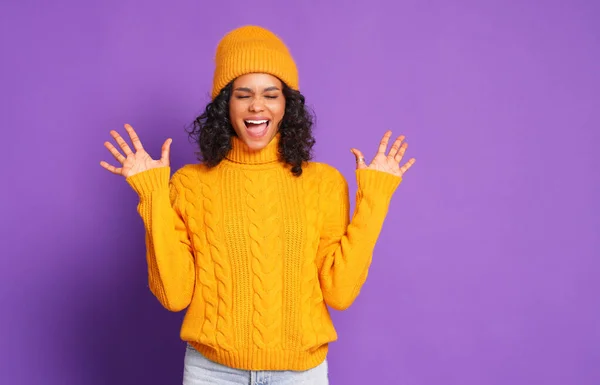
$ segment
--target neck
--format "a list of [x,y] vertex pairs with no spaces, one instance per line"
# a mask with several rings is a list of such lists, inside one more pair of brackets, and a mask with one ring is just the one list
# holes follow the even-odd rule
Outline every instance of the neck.
[[278,146],[279,145],[280,133],[277,133],[269,143],[263,148],[259,150],[251,150],[238,136],[233,136],[231,140],[232,147],[226,157],[226,159],[236,163],[245,164],[254,164],[256,165],[261,164],[274,163],[279,161]]

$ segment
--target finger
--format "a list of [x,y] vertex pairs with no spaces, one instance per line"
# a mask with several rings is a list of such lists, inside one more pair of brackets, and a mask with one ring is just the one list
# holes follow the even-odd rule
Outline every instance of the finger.
[[161,161],[164,163],[168,164],[169,162],[170,150],[170,146],[172,142],[172,139],[170,138],[166,140],[162,147],[161,157]]
[[116,131],[112,130],[111,130],[110,134],[115,140],[119,145],[125,154],[125,156],[133,155],[133,153],[131,149],[123,139]]
[[404,143],[400,148],[398,152],[395,154],[394,159],[396,163],[400,163],[400,162],[402,159],[408,146],[408,143]]
[[387,149],[388,143],[392,133],[389,129],[385,134],[380,143],[378,151],[379,154],[384,154],[384,156]]
[[411,158],[407,163],[400,168],[401,175],[402,174],[404,174],[416,161],[416,159],[415,158]]
[[404,135],[400,135],[394,142],[388,154],[388,157],[391,158],[395,158],[396,155],[401,147],[402,143],[402,142],[405,138],[405,136]]
[[140,140],[138,136],[131,125],[127,124],[124,125],[124,126],[129,135],[129,136],[136,151],[139,151],[144,149]]
[[104,161],[101,161],[100,164],[102,167],[106,169],[112,173],[117,175],[121,175],[122,168],[117,168],[111,165]]
[[357,167],[357,169],[360,169],[367,168],[367,164],[366,163],[365,158],[361,151],[353,148],[351,151],[355,156]]
[[104,145],[119,163],[123,164],[126,158],[109,142],[105,142]]

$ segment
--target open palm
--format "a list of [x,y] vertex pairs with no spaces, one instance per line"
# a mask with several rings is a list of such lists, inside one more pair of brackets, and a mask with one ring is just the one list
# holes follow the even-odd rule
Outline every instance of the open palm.
[[392,132],[388,130],[380,142],[378,150],[372,161],[367,165],[364,157],[361,151],[354,148],[351,151],[355,154],[357,165],[357,169],[370,169],[389,173],[397,176],[402,177],[406,171],[416,162],[415,158],[412,158],[401,167],[400,163],[408,146],[406,142],[402,143],[406,137],[402,134],[396,139],[387,155],[386,154],[388,145]]
[[141,172],[156,168],[169,166],[169,162],[170,146],[172,141],[169,137],[162,146],[161,158],[157,160],[152,159],[150,155],[145,150],[138,136],[132,127],[127,123],[124,128],[128,133],[135,151],[134,153],[129,146],[121,136],[114,129],[110,133],[122,150],[123,154],[119,151],[109,142],[104,143],[105,146],[114,157],[121,165],[121,167],[116,167],[111,165],[104,161],[100,162],[101,166],[114,174],[123,176],[126,178]]

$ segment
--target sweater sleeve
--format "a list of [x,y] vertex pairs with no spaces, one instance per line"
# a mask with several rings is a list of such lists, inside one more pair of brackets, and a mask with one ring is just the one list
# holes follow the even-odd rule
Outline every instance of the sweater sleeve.
[[345,310],[352,304],[358,295],[367,277],[375,245],[383,225],[393,193],[401,182],[401,178],[388,173],[372,170],[356,170],[357,184],[356,204],[352,219],[349,219],[349,197],[348,186],[344,178],[339,173],[333,190],[328,196],[326,201],[323,228],[317,256],[320,268],[320,279],[324,300],[331,307],[337,310]]
[[147,170],[125,179],[139,196],[139,202],[137,210],[143,221],[145,232],[146,255],[149,287],[151,291],[163,306],[170,311],[180,311],[184,309],[190,304],[195,281],[195,268],[191,242],[182,215],[182,195],[181,172],[177,171],[169,181],[170,167],[164,167]]

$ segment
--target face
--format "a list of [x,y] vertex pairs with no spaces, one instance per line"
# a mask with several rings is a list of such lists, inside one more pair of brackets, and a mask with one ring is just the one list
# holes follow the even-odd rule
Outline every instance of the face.
[[265,147],[277,133],[279,125],[284,115],[285,109],[285,100],[282,90],[282,83],[278,78],[268,74],[254,73],[241,76],[234,81],[229,106],[230,119],[234,129],[240,139],[252,150],[259,150]]

